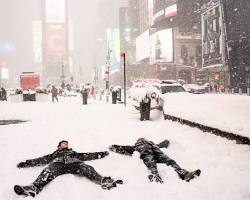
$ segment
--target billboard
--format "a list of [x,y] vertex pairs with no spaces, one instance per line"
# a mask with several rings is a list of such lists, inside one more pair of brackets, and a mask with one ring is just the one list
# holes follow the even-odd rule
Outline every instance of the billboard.
[[166,8],[165,9],[165,18],[173,17],[177,16],[177,4],[174,4],[170,6]]
[[110,74],[114,73],[115,72],[120,70],[120,33],[119,29],[108,29],[107,32],[107,38],[109,49],[111,50],[110,55]]
[[65,26],[62,24],[47,24],[46,27],[46,55],[51,56],[64,56],[65,54],[66,45],[65,38]]
[[148,6],[149,20],[149,25],[152,26],[153,24],[153,12],[154,4],[154,0],[148,0]]
[[15,52],[16,50],[16,45],[14,43],[10,42],[3,42],[1,43],[0,44],[0,54],[11,53]]
[[161,63],[168,63],[173,62],[173,32],[172,28],[168,29],[165,29],[161,31],[157,32],[150,36],[150,64]]
[[1,74],[1,79],[3,79],[8,80],[9,78],[9,72],[8,68],[2,67],[0,68]]
[[219,4],[207,10],[207,11],[202,14],[202,61],[203,67],[213,66],[222,64],[222,53],[223,49],[222,44],[223,46],[222,27],[223,27],[222,20],[221,6]]
[[45,13],[46,23],[65,23],[65,0],[45,0]]
[[[157,23],[157,22],[165,19],[172,18],[177,16],[177,7],[176,0],[169,1],[165,0],[166,1],[160,0],[154,0],[153,3],[153,24]],[[171,20],[170,22],[172,22]]]
[[37,63],[41,63],[42,61],[42,22],[40,21],[34,21],[33,24],[33,46],[34,62]]
[[150,45],[149,30],[147,30],[138,37],[136,39],[136,61],[139,61],[149,57],[150,55]]

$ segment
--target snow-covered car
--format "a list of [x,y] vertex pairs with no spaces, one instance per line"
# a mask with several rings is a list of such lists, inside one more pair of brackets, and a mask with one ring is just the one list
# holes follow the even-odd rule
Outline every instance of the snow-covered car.
[[159,88],[160,86],[156,83],[149,83],[151,84],[145,83],[135,83],[129,90],[129,98],[132,105],[138,110],[140,109],[140,102],[147,96],[151,98],[151,110],[155,109],[162,110],[162,108],[163,102],[161,98],[161,94]]
[[41,94],[47,94],[48,92],[46,88],[44,87],[39,87],[41,86],[35,88],[35,92]]
[[189,92],[195,94],[202,94],[206,92],[205,88],[196,84],[184,84],[183,86],[187,92]]
[[165,119],[166,117],[165,118],[165,113],[164,109],[167,105],[168,101],[168,99],[170,96],[177,95],[182,93],[184,94],[188,94],[188,93],[180,83],[171,83],[169,84],[161,84],[160,87],[161,96],[163,103],[162,107],[163,111],[163,115]]
[[165,84],[160,84],[160,90],[161,94],[172,93],[186,92],[186,91],[182,85],[178,83],[167,84],[163,83]]
[[69,91],[68,89],[64,89],[62,92],[62,96],[69,97],[76,97],[77,95],[78,94],[74,91],[73,90]]

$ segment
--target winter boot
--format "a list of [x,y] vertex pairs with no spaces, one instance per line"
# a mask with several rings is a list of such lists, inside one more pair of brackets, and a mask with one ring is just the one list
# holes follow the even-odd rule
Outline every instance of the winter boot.
[[26,196],[30,196],[35,197],[36,193],[37,195],[39,191],[37,187],[33,185],[28,186],[24,186],[16,185],[14,187],[14,192],[15,190],[16,194]]
[[163,181],[159,175],[160,174],[150,174],[148,177],[151,182],[163,183]]
[[176,171],[181,179],[184,180],[188,182],[192,179],[200,175],[201,171],[199,169],[191,172],[189,172],[184,169],[177,169]]
[[121,180],[114,180],[110,177],[104,177],[101,182],[102,189],[106,189],[110,190],[112,188],[116,187],[118,183],[119,184],[123,184],[123,181]]

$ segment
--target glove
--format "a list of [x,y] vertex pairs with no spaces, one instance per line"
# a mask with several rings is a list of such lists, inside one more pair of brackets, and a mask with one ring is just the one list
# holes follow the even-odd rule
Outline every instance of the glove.
[[17,164],[17,167],[20,168],[24,168],[28,166],[27,162],[21,162]]

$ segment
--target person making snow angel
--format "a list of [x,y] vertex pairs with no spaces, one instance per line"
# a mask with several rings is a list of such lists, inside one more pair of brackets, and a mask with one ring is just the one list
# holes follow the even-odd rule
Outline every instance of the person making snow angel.
[[22,168],[38,166],[49,164],[41,173],[35,181],[31,185],[25,186],[15,185],[14,190],[18,195],[31,196],[33,197],[41,191],[44,187],[46,185],[58,176],[65,174],[72,174],[85,177],[98,184],[104,189],[110,189],[116,187],[116,183],[122,184],[122,180],[115,181],[110,177],[104,177],[97,173],[93,167],[88,165],[83,162],[86,161],[103,158],[109,154],[107,151],[90,153],[78,153],[74,151],[70,148],[68,148],[68,141],[63,140],[58,143],[58,148],[54,153],[39,158],[27,160],[24,162],[20,162],[17,166],[18,168]]
[[161,151],[160,148],[166,148],[169,146],[169,142],[170,141],[166,140],[157,145],[150,141],[149,141],[144,138],[139,138],[136,142],[134,146],[128,146],[112,145],[108,148],[112,151],[123,154],[128,155],[132,155],[135,151],[139,152],[140,156],[140,157],[151,173],[148,177],[151,182],[155,181],[156,182],[163,183],[163,181],[160,176],[157,169],[157,163],[165,163],[168,167],[169,165],[173,167],[181,179],[184,180],[189,181],[195,177],[200,175],[201,171],[199,169],[192,172],[187,171],[187,170],[181,168],[174,160],[170,158]]

